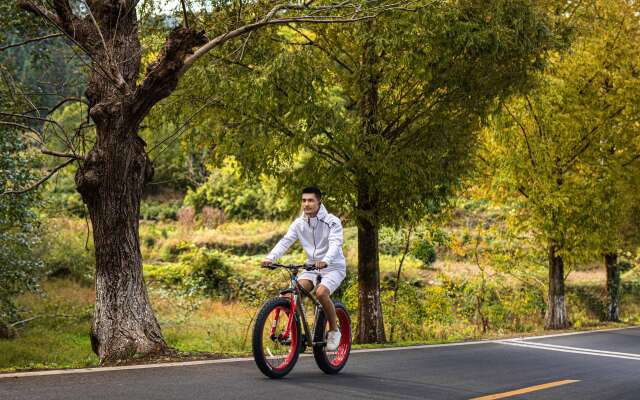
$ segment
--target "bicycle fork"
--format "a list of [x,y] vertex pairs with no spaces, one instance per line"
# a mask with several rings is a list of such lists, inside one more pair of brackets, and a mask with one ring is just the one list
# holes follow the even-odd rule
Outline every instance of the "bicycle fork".
[[[273,341],[277,339],[282,342],[288,341],[290,340],[292,324],[295,317],[295,312],[290,312],[285,331],[276,338],[275,333],[279,321],[280,315],[280,308],[276,309],[274,319],[270,331],[270,337]],[[296,302],[293,295],[289,296],[290,302],[290,310],[295,310]]]

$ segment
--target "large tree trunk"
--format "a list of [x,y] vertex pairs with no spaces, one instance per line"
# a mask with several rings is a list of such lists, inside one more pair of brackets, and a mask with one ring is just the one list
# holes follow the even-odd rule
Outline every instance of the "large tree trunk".
[[557,253],[559,249],[556,243],[552,241],[549,245],[549,286],[548,301],[545,319],[545,329],[565,329],[571,326],[567,314],[565,299],[564,265],[562,256]]
[[194,46],[204,43],[205,38],[202,32],[181,28],[174,28],[156,61],[148,67],[145,79],[139,84],[141,49],[137,28],[136,2],[129,0],[88,2],[93,16],[81,18],[74,15],[66,2],[58,0],[53,2],[58,16],[52,16],[31,3],[25,3],[25,8],[51,17],[90,54],[93,62],[86,88],[90,116],[96,127],[96,140],[93,147],[81,162],[75,176],[76,186],[88,208],[93,228],[96,257],[96,297],[95,312],[91,333],[92,348],[98,354],[101,364],[114,363],[137,356],[165,353],[168,349],[152,309],[144,282],[138,230],[140,202],[144,186],[153,176],[153,167],[145,151],[145,143],[138,135],[140,123],[156,103],[170,94],[176,87],[184,59]]
[[153,170],[144,150],[144,142],[131,130],[118,125],[107,131],[98,130],[98,137],[103,138],[90,153],[90,158],[76,174],[76,183],[89,210],[93,229],[96,257],[96,303],[91,335],[92,346],[102,363],[112,363],[131,358],[136,355],[145,355],[164,352],[168,349],[162,337],[159,325],[152,311],[144,282],[138,230],[139,210],[143,186],[152,176]]
[[619,316],[620,283],[620,272],[617,260],[617,253],[608,253],[604,255],[607,277],[606,283],[608,299],[608,308],[604,320],[616,322],[620,321]]
[[384,328],[382,307],[380,299],[380,279],[379,264],[378,241],[378,227],[370,222],[364,217],[359,217],[357,221],[358,225],[358,278],[359,292],[358,315],[357,333],[356,340],[359,343],[381,343],[386,341]]

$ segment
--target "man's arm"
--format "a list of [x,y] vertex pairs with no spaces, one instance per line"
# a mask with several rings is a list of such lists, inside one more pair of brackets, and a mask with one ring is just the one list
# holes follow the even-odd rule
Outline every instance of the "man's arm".
[[287,232],[284,236],[274,247],[271,251],[266,257],[265,261],[275,262],[278,259],[288,250],[291,245],[293,245],[298,238],[297,233],[295,227],[297,222],[293,222],[290,226]]
[[329,266],[338,255],[339,251],[342,247],[343,243],[343,229],[340,220],[336,217],[329,225],[330,230],[328,239],[329,247],[326,254],[322,260],[320,260]]

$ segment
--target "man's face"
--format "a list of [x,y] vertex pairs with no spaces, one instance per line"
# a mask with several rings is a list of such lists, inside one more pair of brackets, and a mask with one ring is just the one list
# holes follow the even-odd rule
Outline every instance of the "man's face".
[[303,212],[308,215],[313,216],[318,212],[320,205],[319,201],[315,194],[311,193],[303,193],[302,196],[302,204]]

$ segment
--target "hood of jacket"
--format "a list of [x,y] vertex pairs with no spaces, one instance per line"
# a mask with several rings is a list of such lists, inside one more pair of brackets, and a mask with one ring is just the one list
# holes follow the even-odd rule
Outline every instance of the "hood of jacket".
[[316,219],[321,221],[325,221],[328,214],[328,212],[324,205],[324,204],[321,203],[318,212],[315,217],[309,217],[303,212],[305,211],[302,212],[301,217],[305,222],[310,223],[315,221]]

